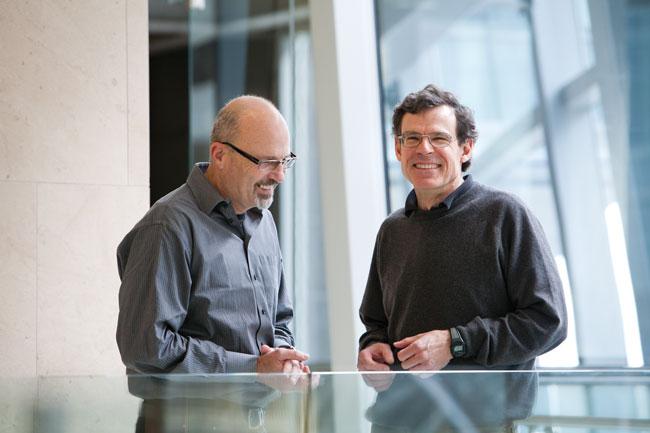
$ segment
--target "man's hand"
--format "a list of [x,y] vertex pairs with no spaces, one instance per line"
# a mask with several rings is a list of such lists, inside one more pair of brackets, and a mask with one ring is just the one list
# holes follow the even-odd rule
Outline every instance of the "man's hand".
[[361,375],[365,383],[376,391],[381,392],[385,391],[390,388],[394,380],[395,376],[395,372],[375,372],[377,373],[370,374],[366,373]]
[[394,343],[395,348],[401,349],[397,354],[398,359],[405,370],[439,370],[445,367],[452,358],[450,347],[451,343],[451,337],[448,330],[434,330],[428,332],[405,338]]
[[295,349],[281,348],[272,348],[266,345],[262,345],[261,350],[261,355],[257,361],[257,373],[274,373],[283,372],[288,374],[297,373],[309,373],[309,368],[302,363],[307,360],[309,356]]
[[[391,348],[387,343],[374,343],[359,352],[357,367],[359,371],[377,371],[386,372],[390,371],[390,365],[394,364],[394,359]],[[378,392],[384,391],[390,387],[394,378],[394,374],[373,374],[369,375],[362,375],[362,377],[367,384],[372,387]]]
[[257,364],[257,373],[285,373],[282,375],[263,375],[259,377],[259,381],[273,388],[283,392],[302,392],[310,386],[318,386],[318,377],[310,384],[310,368],[303,362],[308,359],[308,355],[294,349],[280,348],[272,348],[266,345],[262,345],[261,350],[261,355],[258,359]]
[[286,360],[284,362],[282,372],[289,375],[302,373],[307,374],[311,372],[309,367],[305,363],[294,360]]
[[389,371],[391,367],[388,367],[394,363],[394,359],[391,348],[387,343],[374,343],[359,352],[357,366],[358,370],[363,371]]

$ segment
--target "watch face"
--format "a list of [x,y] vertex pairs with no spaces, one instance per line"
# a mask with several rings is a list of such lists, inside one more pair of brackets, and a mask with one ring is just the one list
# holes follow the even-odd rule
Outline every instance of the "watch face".
[[465,345],[460,334],[456,328],[450,328],[451,340],[451,353],[454,358],[464,356],[465,354]]

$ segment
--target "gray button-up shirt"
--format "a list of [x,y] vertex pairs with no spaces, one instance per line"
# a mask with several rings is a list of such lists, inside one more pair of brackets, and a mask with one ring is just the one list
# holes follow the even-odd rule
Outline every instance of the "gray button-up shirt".
[[255,371],[262,343],[274,347],[293,345],[293,338],[288,325],[294,314],[284,281],[281,256],[275,224],[269,210],[250,209],[240,220],[229,202],[222,197],[203,174],[208,164],[202,163],[195,166],[184,185],[159,200],[124,238],[117,250],[118,268],[121,279],[117,341],[123,361],[129,370],[147,373],[206,373]]

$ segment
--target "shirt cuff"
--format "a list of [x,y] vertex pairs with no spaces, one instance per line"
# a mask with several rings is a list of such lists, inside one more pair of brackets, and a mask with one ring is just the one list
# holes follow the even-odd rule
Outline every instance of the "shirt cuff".
[[236,352],[230,352],[230,351],[226,353],[226,363],[225,367],[226,373],[255,373],[257,370],[257,362],[258,356],[254,355]]
[[275,336],[274,341],[274,347],[277,348],[287,348],[294,349],[294,347],[291,341],[288,341],[281,337],[277,336]]

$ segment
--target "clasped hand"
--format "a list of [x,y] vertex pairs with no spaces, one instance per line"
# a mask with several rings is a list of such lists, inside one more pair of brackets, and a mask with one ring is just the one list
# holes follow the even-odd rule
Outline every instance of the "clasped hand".
[[[261,350],[261,355],[257,361],[257,373],[262,373],[259,380],[267,385],[284,392],[291,391],[300,391],[309,385],[310,377],[309,379],[310,368],[304,363],[310,356],[295,349],[283,348],[272,348],[266,345],[262,345]],[[282,374],[272,374],[268,375],[263,373],[284,373]]]
[[359,352],[357,368],[362,371],[388,371],[394,362],[399,361],[401,366],[404,370],[421,371],[439,370],[445,367],[452,358],[450,350],[451,337],[448,330],[435,330],[418,334],[395,342],[393,346],[398,349],[397,360],[395,360],[390,346],[385,343],[374,343]]
[[423,371],[440,370],[446,366],[452,358],[450,349],[451,341],[449,330],[434,330],[432,331],[405,338],[394,343],[395,348],[400,349],[397,353],[397,358],[401,363],[401,367],[406,370]]

